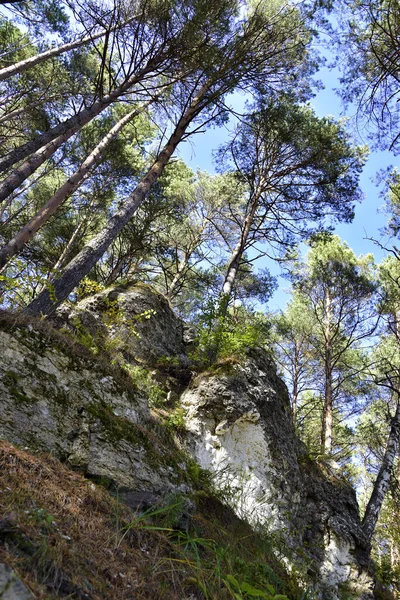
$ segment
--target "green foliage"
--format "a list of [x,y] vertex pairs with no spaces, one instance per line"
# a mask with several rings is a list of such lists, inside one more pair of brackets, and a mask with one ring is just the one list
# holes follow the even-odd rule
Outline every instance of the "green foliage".
[[199,321],[199,334],[196,343],[196,350],[191,354],[194,361],[207,366],[226,359],[238,360],[245,357],[247,351],[252,348],[265,347],[270,337],[270,324],[267,318],[261,313],[252,313],[241,307],[236,307],[224,315],[224,310],[211,301]]
[[387,232],[391,235],[398,237],[400,232],[400,173],[398,167],[392,169],[389,173],[385,173],[384,182],[384,192],[386,203],[386,212],[388,215]]
[[336,43],[341,56],[341,62],[343,70],[341,93],[343,99],[348,103],[357,101],[358,105],[357,117],[364,120],[363,125],[371,126],[369,132],[373,144],[379,148],[392,150],[397,154],[399,150],[399,99],[400,89],[397,75],[400,64],[400,12],[399,3],[395,0],[347,0],[338,4],[340,13],[338,17],[339,28],[336,32]]
[[[43,289],[47,289],[50,295],[55,299],[55,290],[51,283],[47,277],[46,271],[39,266],[26,268],[25,261],[18,259],[13,259],[9,269],[7,271],[0,274],[0,293],[5,299],[5,304],[8,309],[20,309],[32,300],[33,297]],[[21,277],[21,273],[25,274]]]
[[276,594],[273,586],[267,583],[264,590],[255,587],[245,581],[240,582],[232,575],[227,575],[223,580],[235,600],[240,600],[250,598],[262,598],[266,600],[289,600],[286,595]]
[[158,408],[163,406],[167,398],[167,394],[164,388],[159,385],[154,379],[149,371],[142,367],[125,362],[123,362],[121,366],[126,370],[139,390],[142,390],[148,399],[150,408]]
[[380,300],[379,307],[381,314],[391,315],[394,318],[400,310],[400,259],[396,256],[387,256],[380,264],[378,268],[379,281],[380,285]]
[[[362,403],[371,393],[371,384],[368,378],[368,366],[370,359],[362,343],[374,332],[376,325],[376,314],[373,302],[377,286],[372,255],[357,257],[348,245],[337,236],[325,232],[314,235],[308,242],[310,249],[304,263],[296,256],[291,256],[292,301],[283,315],[276,321],[277,355],[290,384],[293,409],[298,430],[312,452],[318,452],[318,431],[321,431],[322,453],[331,452],[335,460],[344,465],[350,458],[354,447],[352,431],[343,420],[359,411]],[[333,429],[333,446],[331,440],[331,429]]]
[[79,301],[86,297],[94,295],[104,290],[104,286],[101,284],[93,280],[86,276],[80,283],[76,291],[76,295],[77,301]]
[[184,431],[186,428],[185,417],[186,413],[184,409],[180,407],[176,407],[168,416],[166,422],[168,426],[179,431]]
[[[220,524],[217,518],[202,516],[198,528],[191,522],[186,530],[175,529],[184,512],[186,500],[181,497],[173,497],[167,505],[150,509],[139,516],[123,532],[123,538],[130,529],[155,530],[167,535],[177,554],[176,562],[185,566],[188,573],[186,580],[187,586],[201,592],[205,599],[210,600],[215,598],[241,600],[256,598],[267,600],[298,600],[308,598],[288,579],[284,582],[281,577],[284,572],[278,562],[274,563],[273,550],[266,538],[258,537],[253,540],[251,530],[242,533],[238,540],[225,526],[219,533]],[[266,543],[269,548],[270,556],[265,553]]]

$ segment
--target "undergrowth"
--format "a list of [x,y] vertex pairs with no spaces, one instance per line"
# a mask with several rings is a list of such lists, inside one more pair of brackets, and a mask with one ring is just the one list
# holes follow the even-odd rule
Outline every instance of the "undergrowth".
[[14,569],[39,600],[59,598],[102,600],[152,599],[157,600],[230,600],[257,598],[271,600],[299,600],[306,597],[295,581],[275,558],[268,539],[256,533],[216,499],[205,493],[198,492],[194,504],[185,497],[175,496],[165,503],[143,513],[133,511],[111,496],[107,491],[68,469],[53,457],[31,455],[4,442],[0,442],[0,547],[0,561],[7,563]]

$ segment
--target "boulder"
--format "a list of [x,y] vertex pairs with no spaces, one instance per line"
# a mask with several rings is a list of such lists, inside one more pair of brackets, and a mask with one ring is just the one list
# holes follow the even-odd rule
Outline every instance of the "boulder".
[[32,594],[19,578],[15,572],[7,565],[3,563],[0,563],[0,600],[34,600],[34,596]]
[[82,300],[74,306],[65,305],[58,310],[55,320],[57,326],[67,326],[80,333],[88,332],[96,343],[104,342],[117,344],[128,361],[149,364],[174,364],[187,367],[188,361],[184,339],[184,324],[174,313],[167,299],[145,283],[110,288]]

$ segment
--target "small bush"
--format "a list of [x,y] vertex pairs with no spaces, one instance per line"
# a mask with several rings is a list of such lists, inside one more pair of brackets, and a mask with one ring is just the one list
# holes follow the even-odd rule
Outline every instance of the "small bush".
[[250,348],[263,347],[267,344],[270,338],[270,325],[266,317],[261,313],[251,313],[241,306],[222,315],[220,309],[212,305],[204,314],[200,321],[200,330],[196,350],[192,353],[191,358],[195,362],[209,366],[219,361],[232,357],[238,360],[243,357]]

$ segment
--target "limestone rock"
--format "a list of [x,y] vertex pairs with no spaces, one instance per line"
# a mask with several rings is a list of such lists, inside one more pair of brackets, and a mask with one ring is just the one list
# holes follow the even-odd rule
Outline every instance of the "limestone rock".
[[150,417],[147,399],[136,388],[126,389],[107,372],[107,366],[74,355],[67,345],[57,347],[51,338],[30,326],[18,328],[12,332],[0,331],[0,352],[2,359],[0,366],[0,437],[12,443],[34,450],[47,451],[90,476],[130,489],[149,491],[160,497],[179,488],[181,476],[168,470],[168,460],[161,449],[158,457],[154,442],[150,443],[141,429]]
[[[305,447],[295,437],[287,391],[265,351],[253,350],[241,364],[224,365],[195,377],[181,398],[188,430],[185,446],[201,466],[212,471],[221,496],[238,514],[256,527],[270,529],[289,551],[291,557],[287,564],[303,570],[304,578],[315,581],[314,590],[320,600],[340,600],[340,586],[347,586],[358,600],[371,600],[373,581],[369,571],[369,554],[361,529],[358,508],[354,491],[333,473],[325,472],[308,459]],[[169,494],[188,491],[184,475],[185,465],[176,460],[177,449],[171,437],[170,446],[158,447],[156,437],[148,431],[150,415],[145,393],[120,384],[110,372],[109,366],[74,354],[66,342],[58,343],[31,326],[0,330],[0,436],[13,443],[50,452],[89,475],[117,484],[126,503],[143,510]],[[70,308],[58,317],[64,325],[75,328],[77,318],[93,336],[123,341],[121,349],[125,359],[150,364],[155,378],[162,372],[156,368],[164,362],[185,367],[188,363],[181,321],[175,317],[167,301],[146,285],[105,291],[82,301],[72,312]],[[149,319],[135,318],[144,314],[150,315]],[[132,322],[140,337],[132,333]],[[177,394],[181,391],[177,385],[172,393]]]
[[368,549],[362,533],[355,492],[343,482],[325,475],[313,464],[301,464],[306,449],[296,438],[291,418],[289,400],[286,388],[276,373],[276,369],[266,353],[260,350],[250,352],[246,362],[200,375],[183,395],[182,404],[186,411],[186,421],[190,434],[188,447],[201,465],[215,473],[214,481],[225,501],[230,504],[237,514],[257,527],[266,527],[283,538],[286,546],[292,548],[292,555],[302,556],[309,572],[318,582],[316,590],[321,600],[338,600],[339,587],[345,583],[361,594],[357,598],[372,599],[373,580],[368,571]]
[[0,600],[34,600],[34,597],[28,589],[22,582],[14,571],[10,567],[3,563],[0,563]]
[[166,298],[144,283],[130,286],[121,286],[109,289],[84,299],[72,308],[65,306],[60,309],[56,318],[56,324],[66,324],[73,327],[78,323],[82,324],[97,340],[102,337],[111,340],[119,340],[123,349],[124,357],[142,362],[151,363],[172,359],[185,367],[188,363],[184,341],[184,325],[174,314]]

